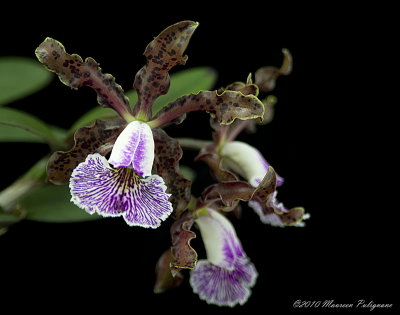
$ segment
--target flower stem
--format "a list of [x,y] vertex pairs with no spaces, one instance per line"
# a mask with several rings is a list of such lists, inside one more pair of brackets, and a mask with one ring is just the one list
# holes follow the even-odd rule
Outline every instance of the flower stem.
[[212,143],[212,141],[204,140],[189,138],[176,138],[179,142],[180,146],[184,149],[191,150],[200,150],[204,147]]
[[252,123],[253,123],[253,120],[249,120],[242,121],[233,128],[232,127],[227,137],[226,141],[232,141],[247,127]]
[[22,176],[4,190],[0,192],[0,209],[5,213],[13,214],[13,210],[19,200],[28,193],[35,189],[39,186],[45,184],[44,177],[45,179],[46,170],[45,170],[48,157],[46,156],[41,159],[33,166]]

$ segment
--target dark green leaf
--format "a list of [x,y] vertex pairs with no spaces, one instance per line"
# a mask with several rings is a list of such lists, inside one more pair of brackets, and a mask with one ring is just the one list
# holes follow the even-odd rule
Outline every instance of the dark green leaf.
[[4,105],[29,95],[45,87],[50,82],[52,77],[38,62],[33,59],[22,57],[16,57],[0,57],[0,106]]
[[[2,213],[1,214],[1,209],[0,212],[0,229],[2,225],[6,225],[15,223],[21,220],[21,219],[16,216],[10,214]],[[0,234],[1,236],[1,232]]]
[[106,120],[111,118],[115,118],[117,114],[113,109],[107,108],[96,107],[86,113],[77,120],[70,129],[68,133],[72,134],[78,129],[91,124],[96,120],[98,119],[102,120]]
[[26,212],[26,218],[32,220],[46,222],[74,222],[100,219],[101,217],[97,215],[90,215],[70,202],[71,197],[68,186],[57,186],[49,184],[40,188],[29,194],[21,200],[21,205]]
[[184,177],[192,181],[196,178],[196,171],[189,167],[184,165],[180,165],[180,171],[183,176]]
[[[38,142],[57,143],[58,141],[51,130],[47,124],[35,117],[31,115],[21,111],[15,109],[5,108],[0,108],[0,126],[6,126],[0,131],[6,132],[0,136],[3,141],[8,141],[5,139],[15,139],[21,141],[25,138],[24,142],[25,141],[32,142]],[[14,135],[10,134],[16,128],[22,129],[24,132],[19,131]],[[34,136],[28,136],[27,133],[30,133]],[[43,139],[39,142],[38,138]],[[13,128],[6,128],[11,127]]]
[[31,180],[44,181],[45,179],[47,160],[48,162],[48,156],[46,155],[38,161],[22,176],[21,176],[20,180]]
[[[43,138],[34,134],[29,131],[25,130],[15,126],[3,125],[0,124],[0,142],[23,142],[44,143],[48,142]],[[67,133],[64,129],[54,126],[48,125],[48,126],[59,143],[61,143],[65,140]]]
[[42,143],[46,143],[45,139],[41,137],[23,129],[18,128],[14,126],[2,125],[0,123],[0,142],[27,142]]
[[128,97],[130,104],[136,104],[138,99],[138,98],[136,90],[132,89],[125,92],[126,97]]
[[48,125],[51,130],[54,136],[58,141],[60,144],[64,143],[68,135],[67,130],[64,129],[57,126]]

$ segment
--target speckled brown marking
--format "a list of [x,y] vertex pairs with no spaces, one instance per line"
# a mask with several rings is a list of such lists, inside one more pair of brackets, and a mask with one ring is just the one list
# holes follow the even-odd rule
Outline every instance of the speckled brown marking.
[[154,119],[157,121],[159,126],[172,121],[176,119],[180,116],[188,112],[200,110],[205,110],[215,117],[219,123],[229,125],[236,119],[244,120],[263,117],[264,111],[264,105],[258,98],[253,95],[244,95],[240,92],[234,91],[224,91],[221,95],[216,91],[201,91],[197,94],[191,94],[183,96],[165,106],[162,110],[158,112]]
[[272,202],[272,196],[276,189],[276,174],[272,167],[269,167],[268,171],[264,178],[258,187],[254,192],[251,199],[257,201],[261,205],[262,209],[264,215],[274,214],[278,215],[280,219],[284,225],[292,225],[302,220],[304,213],[304,208],[298,207],[290,209],[291,210],[283,211],[276,207],[275,203]]
[[224,90],[228,90],[241,92],[244,95],[251,95],[258,96],[259,92],[258,86],[254,84],[248,84],[241,82],[236,82],[232,84],[227,86]]
[[73,148],[69,151],[65,152],[59,151],[53,153],[48,162],[47,169],[47,174],[49,181],[55,184],[67,184],[73,171],[77,165],[85,160],[88,154],[97,153],[104,155],[108,154],[110,152],[115,141],[118,136],[122,131],[126,124],[122,119],[118,118],[116,119],[106,121],[96,120],[93,125],[81,128],[77,130],[74,136],[75,143]]
[[178,271],[182,269],[192,269],[196,266],[197,260],[197,254],[195,250],[191,247],[190,242],[192,239],[196,238],[196,234],[190,230],[194,222],[194,218],[191,212],[187,211],[171,226],[170,230],[172,241],[172,245],[171,249],[172,255],[172,260],[170,266],[173,274]]
[[62,83],[74,89],[77,89],[83,86],[88,86],[96,90],[98,103],[102,106],[113,108],[121,114],[123,111],[130,112],[129,102],[128,98],[124,96],[122,87],[115,82],[115,78],[109,74],[103,74],[98,64],[93,58],[88,57],[84,62],[80,56],[75,54],[71,55],[66,52],[64,46],[59,42],[51,38],[46,38],[38,47],[35,52],[38,59],[47,69],[57,74]]
[[[159,34],[153,41],[149,43],[145,50],[144,54],[147,60],[147,64],[143,68],[139,70],[135,77],[134,86],[138,93],[138,103],[135,107],[135,114],[140,110],[151,117],[151,107],[155,99],[168,92],[170,81],[168,73],[173,66],[186,64],[187,56],[182,56],[185,50],[193,33],[199,24],[191,21],[183,21],[169,27]],[[186,32],[187,34],[182,42],[177,40]]]
[[171,193],[173,195],[169,199],[174,208],[173,217],[179,218],[182,213],[186,209],[191,197],[191,186],[192,182],[181,175],[179,169],[179,162],[183,154],[183,153],[178,141],[170,137],[161,129],[154,129],[153,133],[155,144],[155,158],[153,166],[155,173],[163,178],[167,187],[167,193]]
[[276,173],[272,167],[269,167],[269,168],[266,174],[256,190],[255,189],[254,196],[255,196],[264,202],[268,201],[274,192],[275,192],[277,184],[277,180]]

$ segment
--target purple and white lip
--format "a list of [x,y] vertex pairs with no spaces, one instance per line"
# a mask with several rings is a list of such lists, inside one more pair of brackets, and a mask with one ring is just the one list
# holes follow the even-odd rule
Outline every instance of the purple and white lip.
[[[258,150],[244,142],[237,141],[233,141],[225,144],[222,148],[220,153],[224,160],[224,163],[231,169],[247,180],[252,187],[257,187],[264,177],[268,170],[269,164]],[[277,186],[283,185],[284,179],[277,174]]]
[[253,264],[252,264],[244,251],[233,227],[229,220],[215,210],[208,208],[195,221],[200,230],[207,254],[207,259],[199,260],[195,268],[190,272],[190,283],[194,292],[198,294],[200,298],[210,304],[233,307],[237,304],[244,304],[251,294],[251,289],[254,285],[258,274]]
[[109,161],[99,154],[95,153],[87,156],[86,160],[78,165],[73,171],[70,182],[71,201],[91,214],[97,213],[105,217],[113,217],[122,216],[128,225],[145,227],[157,228],[173,211],[172,205],[168,200],[171,195],[165,192],[167,188],[162,178],[157,175],[150,175],[154,160],[154,141],[151,129],[146,123],[135,121],[129,124],[118,137],[111,154]]

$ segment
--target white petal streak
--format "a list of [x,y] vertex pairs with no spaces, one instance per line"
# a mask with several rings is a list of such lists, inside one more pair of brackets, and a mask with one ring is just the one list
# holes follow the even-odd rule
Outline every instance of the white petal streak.
[[209,214],[210,215],[201,215],[196,221],[201,233],[207,254],[207,258],[211,263],[228,269],[232,269],[235,261],[238,257],[246,257],[239,240],[233,227],[229,220],[223,216],[223,215],[212,209],[207,209]]
[[[246,143],[238,141],[229,142],[224,145],[221,151],[221,155],[224,159],[224,161],[227,165],[230,168],[248,181],[253,187],[257,187],[264,177],[268,170],[269,164],[264,158],[260,152],[255,148],[251,146]],[[278,186],[283,183],[283,179],[278,175],[277,176]]]
[[135,171],[137,173],[142,176],[150,176],[154,160],[154,141],[152,132],[150,127],[145,123],[137,121],[133,121],[126,126],[126,127],[118,137],[114,145],[109,161],[114,167],[132,167]]

